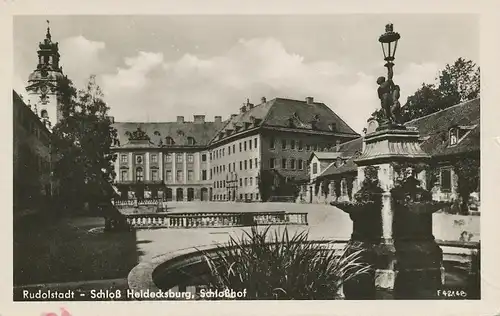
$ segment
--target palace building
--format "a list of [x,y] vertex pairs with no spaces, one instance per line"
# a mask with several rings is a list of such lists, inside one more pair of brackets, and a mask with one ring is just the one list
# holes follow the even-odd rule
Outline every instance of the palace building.
[[123,197],[130,197],[138,183],[146,186],[146,196],[164,196],[167,200],[186,201],[198,200],[229,201],[260,201],[258,182],[259,174],[264,170],[274,170],[291,182],[307,178],[306,160],[313,150],[331,151],[335,149],[330,144],[337,144],[360,137],[327,106],[310,97],[303,101],[279,98],[268,101],[263,97],[258,105],[251,104],[249,100],[240,107],[237,113],[224,120],[218,115],[213,122],[205,121],[205,115],[195,115],[193,121],[184,121],[184,117],[178,117],[177,122],[151,123],[144,122],[132,123],[115,122],[114,126],[118,131],[119,142],[113,149],[119,156],[115,169],[118,178],[116,182]]

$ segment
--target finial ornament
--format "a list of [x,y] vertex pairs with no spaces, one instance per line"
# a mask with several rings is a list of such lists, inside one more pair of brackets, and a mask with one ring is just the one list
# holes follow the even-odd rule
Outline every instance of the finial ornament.
[[387,32],[393,32],[393,25],[392,23],[388,23],[387,25],[386,23],[385,30]]
[[51,40],[50,27],[50,21],[48,20],[46,20],[47,24],[47,31],[46,38],[49,40]]

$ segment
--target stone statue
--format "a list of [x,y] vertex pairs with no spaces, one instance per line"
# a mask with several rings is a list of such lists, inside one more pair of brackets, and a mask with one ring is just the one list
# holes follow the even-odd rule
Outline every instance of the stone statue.
[[389,124],[400,124],[400,104],[399,100],[400,94],[400,87],[394,84],[393,80],[393,76],[392,63],[387,63],[388,72],[388,76],[387,80],[382,76],[377,79],[378,89],[378,96],[381,101],[381,106],[384,112],[385,117]]

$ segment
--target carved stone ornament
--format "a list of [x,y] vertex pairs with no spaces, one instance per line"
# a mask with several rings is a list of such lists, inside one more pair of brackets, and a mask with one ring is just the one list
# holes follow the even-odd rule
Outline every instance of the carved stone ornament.
[[125,134],[129,139],[130,140],[150,140],[150,138],[139,126],[136,131],[130,132],[128,130]]

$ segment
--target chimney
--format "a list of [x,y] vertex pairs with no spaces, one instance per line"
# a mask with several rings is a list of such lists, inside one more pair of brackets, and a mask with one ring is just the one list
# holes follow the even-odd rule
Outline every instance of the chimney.
[[336,152],[339,152],[340,148],[341,141],[340,140],[336,140],[336,144],[335,149]]
[[262,96],[261,101],[262,104],[267,102],[266,97],[263,97]]
[[246,111],[246,104],[242,104],[244,105],[240,108],[240,112],[242,113],[245,113]]
[[199,123],[197,124],[205,123],[205,115],[194,115],[194,123]]
[[249,99],[247,99],[246,105],[248,110],[252,109],[254,106],[254,104],[249,102]]
[[306,103],[310,105],[314,103],[314,98],[312,97],[306,97]]
[[222,117],[220,116],[215,116],[214,118],[214,122],[217,123],[221,123],[222,121]]
[[184,116],[177,116],[177,123],[184,123]]

